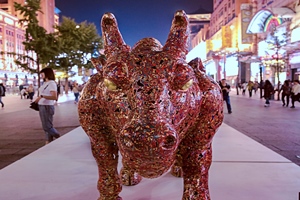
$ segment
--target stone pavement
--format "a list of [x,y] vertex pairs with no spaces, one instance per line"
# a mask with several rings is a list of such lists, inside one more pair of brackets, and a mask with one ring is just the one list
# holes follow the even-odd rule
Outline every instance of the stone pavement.
[[[29,108],[30,103],[30,99],[20,99],[20,96],[16,95],[8,95],[2,98],[5,105],[4,108],[0,108],[0,169],[8,165],[45,145],[45,136],[41,124],[38,112]],[[54,123],[55,128],[63,135],[76,128],[79,126],[77,111],[77,105],[73,101],[74,97],[73,92],[67,95],[65,94],[59,96],[58,104],[55,108]]]
[[[300,159],[296,157],[300,154],[300,102],[295,104],[296,108],[294,109],[283,107],[280,101],[271,101],[271,106],[267,108],[264,107],[264,100],[259,98],[259,92],[249,99],[247,92],[245,96],[240,95],[236,95],[235,89],[231,91],[231,101],[233,110],[233,114],[227,114],[226,107],[224,109],[225,117],[223,122],[260,143],[269,148],[300,166]],[[12,96],[3,97],[5,105],[4,109],[0,109],[0,169],[10,164],[19,159],[43,146],[45,142],[44,135],[41,127],[41,123],[37,112],[29,109],[29,100],[21,100],[19,96]],[[69,95],[62,95],[59,99],[59,104],[56,108],[56,113],[54,117],[54,125],[60,132],[63,135],[79,126],[77,109],[77,105],[73,103],[74,96],[71,92]]]
[[270,107],[264,107],[265,99],[260,99],[259,91],[250,98],[247,92],[244,96],[240,94],[236,96],[236,91],[232,90],[230,95],[233,112],[232,114],[227,114],[226,105],[224,109],[225,116],[224,123],[232,127],[253,139],[288,159],[300,166],[300,103],[295,101],[295,107],[297,108],[282,107],[282,102],[277,100],[277,95],[275,95],[275,100],[270,101]]

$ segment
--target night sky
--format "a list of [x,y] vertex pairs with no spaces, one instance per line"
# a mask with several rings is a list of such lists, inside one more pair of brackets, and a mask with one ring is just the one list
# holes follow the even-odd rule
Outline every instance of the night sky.
[[147,37],[153,37],[159,40],[164,45],[168,35],[173,17],[176,10],[184,9],[186,13],[193,13],[201,7],[209,11],[212,11],[212,0],[55,0],[56,7],[61,11],[61,16],[65,16],[74,19],[78,23],[85,21],[96,24],[99,34],[101,35],[100,21],[103,14],[107,12],[113,13],[117,19],[120,31],[126,44],[132,46],[141,39]]

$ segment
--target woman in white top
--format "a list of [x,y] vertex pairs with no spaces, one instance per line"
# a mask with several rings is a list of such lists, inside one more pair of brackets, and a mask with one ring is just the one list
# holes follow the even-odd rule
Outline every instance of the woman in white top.
[[292,98],[292,106],[289,108],[295,108],[294,104],[296,102],[294,101],[299,101],[300,103],[300,84],[299,80],[294,80],[291,93],[292,93],[291,100]]
[[39,97],[34,101],[39,104],[39,113],[42,124],[43,130],[45,131],[46,135],[46,144],[54,140],[52,139],[60,137],[60,135],[57,130],[53,127],[53,116],[55,112],[54,103],[57,98],[57,86],[55,80],[55,76],[53,70],[50,68],[45,68],[41,70],[40,74],[41,78],[43,78],[44,82],[42,86],[39,89]]

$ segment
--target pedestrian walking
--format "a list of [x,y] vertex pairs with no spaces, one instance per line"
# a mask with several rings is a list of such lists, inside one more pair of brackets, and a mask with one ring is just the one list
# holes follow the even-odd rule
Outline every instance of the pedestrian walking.
[[79,88],[78,83],[74,83],[73,90],[72,90],[74,94],[75,98],[75,99],[74,103],[77,104],[79,100]]
[[40,73],[43,80],[43,84],[39,89],[39,94],[40,96],[34,101],[39,104],[39,113],[42,124],[43,130],[45,131],[46,137],[46,144],[52,142],[54,138],[58,138],[61,136],[60,135],[57,130],[53,127],[53,116],[55,112],[54,102],[57,98],[57,86],[55,80],[55,76],[53,70],[50,68],[43,68]]
[[60,80],[57,85],[57,99],[55,101],[55,105],[58,105],[58,101],[60,94],[61,87],[60,84]]
[[35,91],[34,90],[33,84],[30,84],[27,89],[28,95],[31,102],[32,102]]
[[253,88],[256,95],[256,93],[259,87],[259,85],[258,81],[255,81],[254,84]]
[[291,108],[295,108],[295,106],[294,105],[295,101],[299,101],[300,103],[300,84],[299,80],[294,80],[293,83],[291,94],[292,105]]
[[27,99],[28,97],[28,93],[26,88],[24,86],[20,93],[21,95],[21,99],[24,99],[22,98]]
[[22,93],[22,92],[24,88],[24,86],[22,84],[20,85],[19,86],[20,95],[21,99],[24,97]]
[[247,87],[249,93],[249,97],[252,97],[252,92],[254,88],[254,85],[252,81],[249,81]]
[[[288,107],[289,105],[289,101],[291,93],[290,82],[289,80],[285,80],[283,85],[281,87],[279,92],[283,91],[282,92],[281,94],[283,95],[281,97],[283,104],[282,106],[284,107],[284,106]],[[285,100],[286,98],[286,102]]]
[[4,85],[2,84],[4,83],[0,83],[0,102],[2,106],[3,109],[4,105],[4,102],[3,104],[2,97],[6,96],[5,95],[6,89]]
[[264,97],[266,101],[265,100],[265,105],[263,106],[268,107],[270,106],[270,101],[268,101],[272,98],[271,97],[274,93],[274,88],[270,81],[268,80],[266,80],[264,86]]
[[242,85],[242,95],[246,95],[245,94],[247,88],[247,84],[248,86],[247,82],[244,82]]
[[222,79],[220,83],[221,91],[222,89],[223,99],[226,103],[227,109],[229,114],[233,113],[232,112],[232,110],[230,100],[229,94],[230,90],[230,85],[226,83],[226,79]]

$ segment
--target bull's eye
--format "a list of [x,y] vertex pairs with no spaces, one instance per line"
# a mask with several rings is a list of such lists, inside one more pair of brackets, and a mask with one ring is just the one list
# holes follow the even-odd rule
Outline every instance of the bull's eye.
[[104,79],[104,85],[110,90],[117,90],[117,85],[113,82],[107,79]]
[[193,79],[191,79],[180,89],[185,90],[186,90],[191,87],[193,83]]

